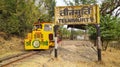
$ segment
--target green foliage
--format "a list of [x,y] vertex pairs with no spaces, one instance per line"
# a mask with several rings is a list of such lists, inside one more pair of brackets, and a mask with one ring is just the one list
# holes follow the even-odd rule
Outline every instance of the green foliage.
[[60,26],[58,31],[60,36],[60,38],[64,39],[68,39],[70,35],[70,30],[67,30],[69,29],[62,27],[64,26]]
[[90,34],[89,38],[92,40],[96,40],[97,35],[96,32],[97,34],[96,30],[96,26],[94,25],[88,25],[87,27],[89,35]]
[[[102,40],[107,41],[115,40],[119,39],[120,34],[119,30],[120,32],[120,27],[119,29],[120,23],[119,25],[120,21],[119,18],[108,15],[104,16],[101,16],[101,18],[100,23],[101,21],[100,25],[101,35]],[[97,31],[96,33],[96,27],[95,26],[93,27],[89,27],[89,33],[91,34],[90,38],[91,36],[91,39],[96,39],[96,35]]]
[[62,27],[60,27],[60,30],[63,36],[69,35],[68,36],[70,35],[70,31],[66,28]]
[[120,18],[117,18],[116,28],[117,26],[116,30],[116,34],[117,36],[116,37],[119,41],[120,39]]
[[19,22],[16,16],[13,15],[11,16],[7,19],[6,25],[5,32],[9,34],[14,34],[14,33],[19,31],[19,25],[20,27]]
[[2,14],[0,14],[0,31],[5,32],[8,34],[13,34],[17,35],[22,36],[27,32],[31,30],[33,22],[34,22],[38,19],[40,14],[39,10],[37,6],[35,6],[34,1],[30,0],[32,1],[22,0],[0,0],[1,1],[0,4],[0,10],[2,10]]
[[104,16],[101,16],[101,31],[102,39],[105,40],[109,40],[116,39],[116,35],[117,31],[116,32],[117,26],[116,28],[117,23],[117,19],[116,18],[109,15],[105,15],[107,16],[102,17]]
[[55,0],[44,0],[38,1],[40,2],[36,5],[35,3],[37,2],[34,0],[0,0],[0,31],[2,32],[6,32],[8,34],[13,34],[21,36],[23,36],[28,32],[32,30],[32,24],[39,19],[39,18],[44,20],[44,21],[48,22],[53,20],[54,12],[54,7],[56,4]]
[[[54,0],[44,0],[44,5],[45,11],[46,13],[43,13],[40,18],[42,18],[43,16],[44,20],[45,21],[49,22],[54,21],[54,8],[56,5],[56,1]],[[48,12],[46,12],[46,11],[47,11]]]

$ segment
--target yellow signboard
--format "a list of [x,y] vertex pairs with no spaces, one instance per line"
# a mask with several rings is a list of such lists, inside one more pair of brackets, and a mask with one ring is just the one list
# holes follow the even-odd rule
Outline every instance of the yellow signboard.
[[63,25],[78,24],[98,24],[100,20],[99,17],[99,9],[98,5],[82,5],[80,6],[63,6],[55,7],[55,25]]

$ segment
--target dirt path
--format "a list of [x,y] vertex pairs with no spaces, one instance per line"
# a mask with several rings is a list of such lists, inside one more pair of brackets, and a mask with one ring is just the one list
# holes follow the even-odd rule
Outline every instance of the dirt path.
[[81,61],[86,62],[97,61],[97,53],[95,48],[91,42],[87,41],[64,41],[60,43],[60,49],[59,47],[60,56],[64,59],[75,62],[77,62]]

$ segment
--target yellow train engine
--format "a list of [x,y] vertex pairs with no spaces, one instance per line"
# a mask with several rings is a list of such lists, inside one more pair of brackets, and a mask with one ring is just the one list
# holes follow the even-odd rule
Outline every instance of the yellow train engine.
[[37,22],[33,24],[33,28],[32,32],[27,34],[27,37],[24,42],[25,44],[25,50],[29,50],[40,49],[49,49],[50,46],[54,46],[54,38],[53,40],[54,33],[53,29],[54,25],[52,23],[44,22]]

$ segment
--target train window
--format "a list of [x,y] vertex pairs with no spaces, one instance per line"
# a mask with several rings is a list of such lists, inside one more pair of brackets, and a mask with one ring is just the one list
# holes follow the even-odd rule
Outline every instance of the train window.
[[52,31],[52,25],[48,24],[45,24],[44,27],[44,31]]
[[42,29],[42,25],[36,25],[37,29],[39,28]]
[[34,29],[38,29],[38,28],[42,29],[42,25],[36,25],[32,28]]

